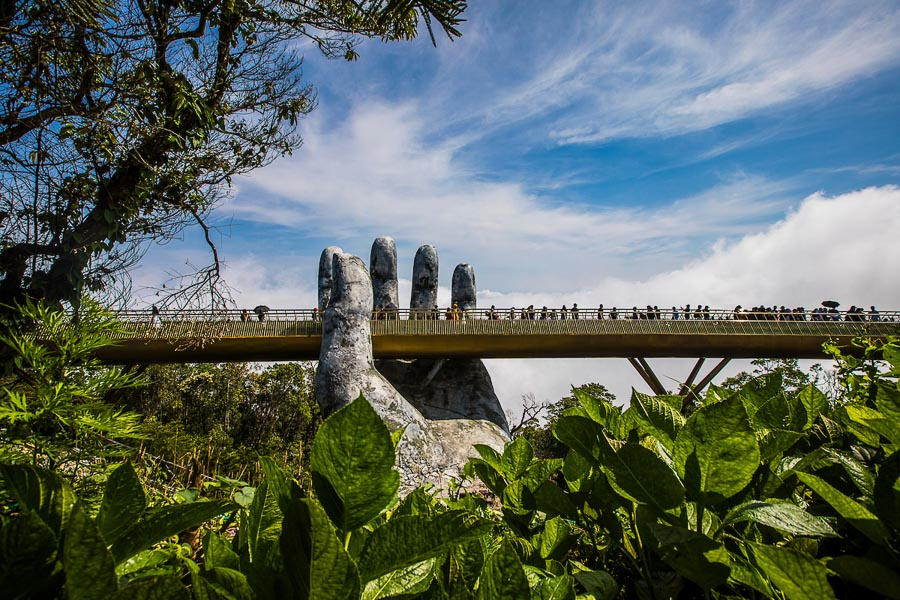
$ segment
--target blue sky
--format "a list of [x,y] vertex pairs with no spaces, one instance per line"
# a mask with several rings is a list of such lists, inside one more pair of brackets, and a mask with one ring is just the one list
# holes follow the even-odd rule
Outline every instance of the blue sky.
[[[304,75],[318,90],[319,107],[302,124],[303,148],[236,183],[234,196],[216,211],[215,220],[223,226],[220,247],[241,305],[312,306],[315,302],[315,270],[321,249],[332,243],[367,259],[373,238],[388,234],[397,240],[401,276],[409,273],[416,247],[427,242],[437,246],[447,287],[455,263],[468,262],[476,267],[480,305],[571,304],[582,306],[704,304],[723,307],[779,304],[814,306],[827,295],[846,303],[900,308],[900,253],[895,234],[900,227],[900,60],[900,5],[896,2],[605,2],[499,0],[469,3],[461,39],[388,44],[365,42],[358,62],[326,61],[305,47]],[[489,361],[501,401],[511,407],[529,390],[540,400],[555,400],[573,384],[600,380],[624,400],[635,379],[624,360],[565,362]],[[201,237],[188,232],[185,242],[152,250],[136,278],[138,284],[157,284],[163,269],[205,260]],[[664,361],[660,370],[676,379],[687,374],[683,361]]]

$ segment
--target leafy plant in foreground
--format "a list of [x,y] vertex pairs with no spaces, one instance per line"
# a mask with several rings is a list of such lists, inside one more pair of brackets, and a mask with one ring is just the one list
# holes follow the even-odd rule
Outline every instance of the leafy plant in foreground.
[[[261,461],[265,476],[256,488],[236,487],[232,500],[204,501],[150,508],[131,466],[124,464],[111,475],[96,515],[54,473],[32,466],[2,466],[0,476],[13,501],[0,518],[0,583],[16,597],[142,597],[354,599],[405,598],[535,598],[555,600],[614,598],[768,597],[773,598],[900,597],[900,453],[898,433],[900,353],[894,340],[865,349],[869,360],[837,358],[847,390],[845,402],[834,407],[814,385],[787,392],[777,373],[751,378],[736,390],[713,387],[687,417],[681,413],[682,397],[633,394],[627,410],[583,390],[574,392],[580,406],[570,407],[554,422],[553,433],[567,450],[564,459],[537,459],[528,440],[519,437],[500,452],[482,446],[468,467],[501,501],[498,512],[473,495],[440,500],[421,488],[400,499],[394,461],[396,439],[362,397],[332,415],[321,426],[310,455],[311,483],[306,487],[285,475],[271,459]],[[213,518],[216,526],[205,531],[199,553],[169,537]]]
[[[0,343],[10,356],[0,390],[0,461],[27,462],[68,473],[72,481],[84,479],[86,474],[93,472],[99,458],[121,456],[120,452],[110,447],[109,440],[140,437],[139,415],[116,408],[106,400],[111,395],[140,384],[139,378],[118,368],[103,367],[93,355],[97,349],[112,343],[110,336],[122,327],[111,314],[89,299],[84,299],[75,317],[41,303],[27,302],[17,308],[23,327],[7,327],[0,334]],[[40,342],[32,333],[36,328],[42,332]]]

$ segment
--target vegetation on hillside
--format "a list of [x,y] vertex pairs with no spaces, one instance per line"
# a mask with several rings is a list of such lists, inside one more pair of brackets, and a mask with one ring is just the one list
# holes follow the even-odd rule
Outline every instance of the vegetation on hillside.
[[[833,347],[842,394],[835,402],[813,385],[787,386],[778,370],[747,378],[738,386],[713,386],[687,416],[679,397],[633,394],[628,408],[613,405],[600,385],[584,386],[563,402],[550,430],[563,451],[560,457],[539,458],[527,437],[517,437],[500,453],[483,446],[465,471],[488,486],[494,499],[465,494],[465,481],[443,496],[424,488],[398,499],[399,475],[393,468],[396,439],[362,397],[323,422],[309,452],[309,477],[293,478],[271,458],[259,459],[264,475],[254,484],[225,477],[165,497],[147,493],[140,469],[107,455],[111,468],[91,475],[100,487],[81,486],[81,476],[33,454],[8,455],[0,468],[5,505],[0,516],[0,584],[9,597],[236,598],[633,598],[766,597],[777,598],[900,597],[900,519],[900,342],[874,343],[860,340],[865,358],[854,358]],[[211,402],[223,389],[199,370],[183,388]],[[38,442],[22,438],[8,407],[0,426],[4,442],[20,447]],[[91,438],[112,439],[82,424],[68,433],[74,453]],[[182,391],[163,387],[149,394],[170,399],[159,411],[178,411]],[[58,389],[86,387],[70,366],[62,367]],[[43,409],[35,394],[22,387],[26,413]],[[189,416],[199,424],[210,416],[214,403]],[[77,420],[60,418],[58,428]],[[77,405],[83,396],[66,395]]]

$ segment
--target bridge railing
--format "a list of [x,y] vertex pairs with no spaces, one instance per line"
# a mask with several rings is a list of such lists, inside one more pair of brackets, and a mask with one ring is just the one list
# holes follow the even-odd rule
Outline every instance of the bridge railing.
[[[372,310],[373,321],[409,320],[418,321],[469,321],[473,320],[504,321],[632,320],[643,321],[733,321],[743,324],[751,322],[900,322],[900,311],[882,311],[876,314],[839,311],[820,313],[811,311],[782,313],[742,311],[738,313],[728,309],[712,309],[687,313],[683,311],[636,309],[578,309],[548,308],[542,309],[504,308],[463,310],[450,308],[433,310],[402,309]],[[176,322],[277,322],[319,321],[321,315],[317,309],[272,309],[256,312],[250,309],[196,310],[160,310],[155,316],[152,309],[120,311],[115,314],[125,323]]]

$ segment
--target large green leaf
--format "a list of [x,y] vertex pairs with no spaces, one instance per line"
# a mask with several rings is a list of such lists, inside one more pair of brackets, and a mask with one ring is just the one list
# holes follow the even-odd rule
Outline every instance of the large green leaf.
[[573,388],[572,392],[574,396],[580,403],[588,417],[598,423],[611,430],[615,429],[616,423],[621,415],[621,408],[595,396],[583,389],[577,388]]
[[300,501],[308,510],[311,527],[310,538],[311,543],[310,588],[309,600],[328,600],[355,599],[359,594],[360,582],[356,566],[337,536],[337,532],[319,502],[314,497]]
[[730,554],[732,560],[729,581],[738,583],[746,586],[761,593],[764,597],[771,598],[775,597],[776,593],[769,582],[757,567],[746,562],[738,555]]
[[495,469],[499,473],[503,472],[502,461],[502,455],[493,448],[489,446],[481,444],[475,444],[474,447],[479,454],[482,460]]
[[900,531],[900,450],[887,457],[880,467],[878,475],[874,485],[874,503],[879,517],[895,530]]
[[114,560],[94,521],[86,515],[80,503],[76,503],[71,512],[65,532],[63,547],[63,564],[65,571],[67,597],[72,600],[106,600],[118,590]]
[[877,545],[884,545],[889,535],[888,531],[875,515],[864,506],[841,492],[822,479],[812,474],[800,472],[795,472],[798,479],[814,491],[842,517],[849,523]]
[[585,589],[589,596],[587,597],[599,600],[613,600],[618,594],[618,585],[613,577],[605,571],[593,570],[582,568],[573,572],[575,580]]
[[532,493],[522,481],[518,480],[513,482],[505,488],[501,497],[504,514],[509,524],[516,524],[523,528],[528,528],[534,516],[537,509],[536,499]]
[[205,596],[211,600],[217,599],[232,600],[250,600],[254,599],[254,593],[248,582],[247,577],[239,571],[223,567],[209,567],[192,578],[194,595],[197,599]]
[[448,579],[451,584],[458,584],[456,589],[473,589],[484,565],[485,559],[485,550],[479,540],[472,540],[455,546],[449,554],[448,567],[449,575]]
[[850,478],[864,496],[872,497],[874,493],[875,483],[875,477],[868,467],[849,452],[831,448],[824,448],[825,452],[839,461]]
[[762,524],[793,535],[822,537],[838,535],[824,518],[815,516],[808,513],[800,507],[790,502],[771,502],[751,501],[734,508],[728,514],[722,523],[723,527],[729,524],[746,521],[750,521]]
[[808,555],[789,548],[759,544],[747,541],[754,561],[762,571],[785,595],[790,600],[822,600],[837,599],[827,580],[827,569],[820,561]]
[[847,555],[842,555],[828,561],[828,567],[839,574],[842,578],[871,591],[883,597],[894,599],[900,599],[900,575],[897,570],[866,558]]
[[0,529],[0,589],[11,598],[23,598],[51,596],[50,590],[61,586],[62,582],[52,576],[56,564],[59,544],[57,538],[49,527],[36,513],[25,512],[15,518],[4,520]]
[[754,428],[758,430],[763,429],[784,430],[800,432],[805,428],[808,419],[804,406],[799,399],[789,399],[785,393],[781,393],[774,395],[758,406],[752,421]]
[[540,556],[545,559],[562,559],[570,547],[578,538],[571,533],[571,527],[568,522],[559,517],[555,517],[546,521],[540,534],[537,546]]
[[160,575],[145,578],[128,584],[111,597],[111,600],[190,600],[192,593],[183,585],[178,577],[173,575]]
[[483,459],[471,458],[467,464],[467,469],[472,469],[481,481],[497,496],[502,496],[507,484],[500,471]]
[[209,501],[159,507],[147,510],[142,518],[130,528],[110,547],[117,565],[138,552],[187,529],[198,526],[211,519],[237,510],[239,506],[231,501],[221,500]]
[[203,538],[203,553],[205,566],[209,568],[219,567],[237,570],[240,570],[240,560],[237,554],[233,551],[229,542],[225,539],[223,535],[215,531],[209,530]]
[[900,423],[900,391],[896,383],[885,381],[877,381],[876,396],[875,402],[878,409],[885,417],[896,423]]
[[58,536],[64,527],[77,499],[71,488],[54,472],[44,469],[27,465],[0,464],[0,476],[6,484],[7,489],[20,504],[22,508],[35,513]]
[[410,596],[424,592],[429,588],[434,576],[433,572],[435,559],[429,559],[424,561],[387,573],[367,583],[362,594],[362,600],[374,600],[399,596]]
[[405,568],[444,553],[459,544],[481,536],[491,528],[492,524],[464,511],[449,511],[435,516],[423,515],[415,515],[395,517],[375,529],[368,538],[358,560],[360,577],[363,583],[376,579],[392,571]]
[[683,427],[685,420],[680,411],[675,409],[672,404],[660,398],[646,395],[632,390],[631,406],[640,429],[652,435],[671,451],[674,445],[674,441],[679,430]]
[[628,442],[614,452],[609,452],[605,463],[601,468],[606,475],[611,486],[617,493],[634,502],[653,507],[660,513],[680,505],[684,500],[685,490],[677,476],[666,463],[650,450],[636,443]]
[[508,481],[513,481],[522,477],[528,468],[534,456],[533,448],[525,437],[519,437],[506,444],[503,452],[501,464],[502,468],[501,472]]
[[271,477],[267,472],[267,481],[278,497],[279,505],[283,517],[279,543],[279,570],[283,572],[292,589],[291,599],[308,600],[310,596],[310,586],[312,558],[312,519],[308,505],[304,503],[304,494],[295,482],[287,480],[281,472],[273,472]]
[[736,398],[745,408],[745,412],[752,421],[758,409],[774,396],[782,395],[784,391],[782,383],[782,377],[780,373],[769,373],[749,380],[735,395],[729,398]]
[[545,513],[549,518],[559,515],[575,519],[578,515],[577,509],[570,496],[558,485],[552,481],[548,480],[543,483],[533,494],[537,510]]
[[101,534],[108,544],[116,542],[121,535],[138,521],[146,508],[146,496],[139,479],[130,462],[124,462],[111,473],[104,489],[103,498],[97,518],[97,524]]
[[[250,506],[241,511],[241,526],[238,531],[238,548],[246,548],[247,555],[251,564],[259,559],[260,541],[261,536],[267,524],[265,519],[268,507],[277,507],[277,500],[271,492],[267,474],[266,479],[260,482],[256,489]],[[265,470],[265,461],[262,466]]]
[[393,469],[395,459],[394,448],[388,429],[375,411],[361,395],[355,400],[330,416],[319,428],[311,453],[311,467],[315,489],[327,513],[341,532],[349,532],[367,523],[386,509],[395,498],[399,485],[399,473]]
[[847,404],[839,409],[838,414],[841,423],[847,430],[858,438],[865,444],[872,446],[878,446],[880,442],[880,434],[870,426],[869,422],[883,417],[880,412],[869,407],[859,404]]
[[597,467],[601,466],[601,456],[602,450],[599,439],[604,435],[603,428],[596,422],[585,417],[575,416],[563,416],[556,420],[552,426],[553,433],[556,438],[571,449],[577,452],[593,466]]
[[726,400],[699,408],[687,421],[677,436],[673,456],[679,473],[690,496],[707,504],[711,504],[734,496],[749,483],[760,463],[760,452],[755,433],[751,427],[743,404],[737,396]]
[[571,448],[566,454],[562,470],[563,476],[570,491],[574,492],[578,492],[587,486],[589,489],[591,482],[591,463],[578,452]]
[[782,453],[794,445],[804,434],[800,432],[780,429],[762,430],[757,430],[758,442],[760,449],[760,460],[766,462],[775,459]]
[[813,384],[809,384],[797,393],[797,399],[802,403],[806,413],[806,423],[803,429],[804,431],[812,426],[818,416],[827,412],[829,407],[828,397]]
[[358,597],[360,582],[355,564],[346,550],[334,526],[317,499],[303,498],[303,492],[295,482],[286,482],[282,486],[280,477],[270,478],[269,483],[278,491],[281,510],[284,515],[280,541],[281,560],[284,571],[293,589],[292,597],[304,600],[349,599]]
[[531,600],[575,600],[574,579],[572,576],[565,574],[556,576],[543,578],[532,590]]
[[527,599],[530,595],[529,584],[518,556],[509,541],[504,540],[500,545],[487,559],[481,573],[477,596],[478,600],[519,599]]
[[660,524],[650,523],[649,528],[656,542],[656,553],[680,574],[708,590],[726,581],[729,577],[730,569],[728,553],[722,544],[701,533],[688,529]]
[[535,491],[550,479],[551,475],[556,471],[562,468],[563,463],[562,459],[555,458],[553,459],[542,459],[532,460],[530,464],[521,478],[524,484],[533,492]]

